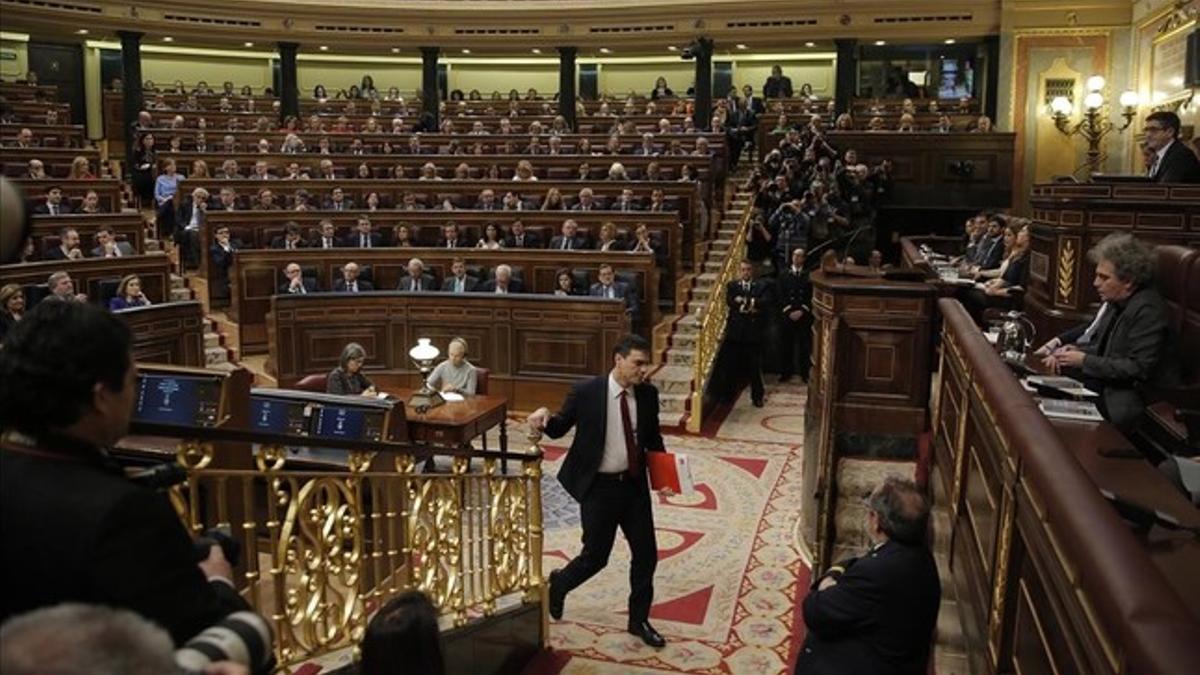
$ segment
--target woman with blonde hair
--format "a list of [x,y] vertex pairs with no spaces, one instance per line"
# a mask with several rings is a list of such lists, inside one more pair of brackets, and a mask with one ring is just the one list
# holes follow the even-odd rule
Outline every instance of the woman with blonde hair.
[[197,159],[192,164],[192,168],[187,178],[209,178],[211,177],[208,170],[208,166],[205,160]]
[[72,162],[68,178],[70,180],[88,180],[95,179],[95,175],[91,170],[90,163],[87,157],[83,156],[76,156]]
[[0,287],[0,342],[22,317],[25,310],[25,299],[23,291],[20,285],[13,283]]

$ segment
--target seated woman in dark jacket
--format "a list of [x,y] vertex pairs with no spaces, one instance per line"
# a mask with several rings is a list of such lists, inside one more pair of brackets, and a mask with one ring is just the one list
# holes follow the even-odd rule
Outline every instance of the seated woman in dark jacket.
[[366,355],[362,346],[357,343],[349,343],[344,347],[340,360],[340,365],[330,372],[327,381],[327,394],[375,396],[377,391],[371,381],[363,375],[361,371]]
[[109,309],[114,311],[150,305],[151,303],[142,290],[142,285],[139,277],[135,274],[130,274],[122,278],[119,284],[115,295],[109,301]]

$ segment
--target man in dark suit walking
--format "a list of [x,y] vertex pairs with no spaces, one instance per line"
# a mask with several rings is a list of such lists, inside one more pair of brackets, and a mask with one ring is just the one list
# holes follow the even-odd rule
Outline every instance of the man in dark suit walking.
[[107,605],[131,610],[167,629],[177,646],[233,612],[249,608],[232,585],[233,570],[217,546],[197,565],[194,545],[165,494],[129,480],[107,449],[127,434],[137,394],[137,370],[132,358],[130,330],[109,312],[89,303],[43,302],[33,309],[8,333],[0,358],[0,451],[0,532],[4,538],[1,620],[42,607],[68,603]]
[[[752,401],[755,407],[763,407],[765,394],[761,368],[761,345],[764,332],[764,319],[769,302],[769,290],[766,284],[753,278],[753,263],[743,260],[739,267],[739,279],[729,282],[725,290],[728,312],[725,341],[729,346],[729,363],[736,363],[738,369],[746,368],[750,377]],[[736,381],[737,373],[731,373],[730,386]]]
[[576,434],[557,477],[568,493],[580,503],[584,550],[563,568],[549,573],[549,612],[554,619],[561,619],[566,595],[606,567],[618,527],[625,533],[631,552],[628,631],[652,647],[661,648],[666,642],[647,620],[653,597],[653,577],[657,562],[657,550],[645,452],[665,450],[659,426],[658,389],[645,381],[651,361],[649,343],[638,335],[628,335],[615,346],[611,372],[574,384],[559,412],[552,415],[547,408],[540,408],[527,418],[531,428],[545,432],[550,438],[559,438],[574,427]]
[[1146,144],[1155,154],[1148,174],[1151,179],[1157,182],[1174,183],[1200,183],[1200,160],[1179,137],[1182,122],[1176,113],[1169,111],[1158,111],[1147,116],[1145,122]]
[[930,507],[913,481],[890,477],[868,497],[867,533],[873,544],[865,556],[840,562],[816,579],[803,604],[804,621],[809,631],[796,663],[795,675],[839,675],[845,673],[869,673],[877,675],[925,675],[940,602],[941,589],[936,563],[924,540]]
[[808,271],[804,268],[806,259],[805,248],[795,248],[791,255],[791,267],[781,273],[778,279],[780,334],[780,382],[789,382],[797,366],[802,379],[807,383],[809,377],[812,342],[811,286]]

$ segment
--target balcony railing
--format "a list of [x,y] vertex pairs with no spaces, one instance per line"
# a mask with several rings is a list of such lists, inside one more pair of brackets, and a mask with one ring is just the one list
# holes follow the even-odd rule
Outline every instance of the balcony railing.
[[[186,469],[187,479],[170,488],[170,496],[185,525],[197,535],[213,527],[226,528],[244,551],[235,583],[254,609],[270,620],[275,630],[275,655],[281,669],[329,653],[358,646],[371,612],[403,590],[420,589],[430,596],[448,622],[458,626],[517,604],[540,604],[542,595],[541,451],[534,444],[526,454],[421,447],[382,442],[330,441],[224,429],[198,429],[136,423],[121,452],[162,454],[174,449],[174,460]],[[431,451],[452,461],[449,473],[421,473],[416,466]],[[315,444],[334,448],[321,463],[298,458],[291,447]],[[502,458],[521,470],[504,474],[499,469]]]

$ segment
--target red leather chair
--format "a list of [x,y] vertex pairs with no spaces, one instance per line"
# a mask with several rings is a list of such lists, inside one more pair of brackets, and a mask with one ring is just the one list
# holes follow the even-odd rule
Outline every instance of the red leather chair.
[[1200,251],[1185,246],[1158,246],[1157,250],[1158,276],[1158,287],[1169,309],[1171,328],[1175,341],[1175,353],[1180,365],[1181,386],[1160,392],[1162,400],[1150,406],[1147,411],[1149,422],[1146,426],[1146,433],[1161,445],[1178,447],[1177,443],[1195,445],[1200,437],[1200,407],[1194,403],[1200,399],[1200,354],[1193,346],[1200,343]]
[[488,395],[488,385],[490,370],[486,368],[476,367],[476,394],[483,395]]
[[294,389],[318,393],[327,393],[327,387],[328,373],[306,375],[294,385]]

